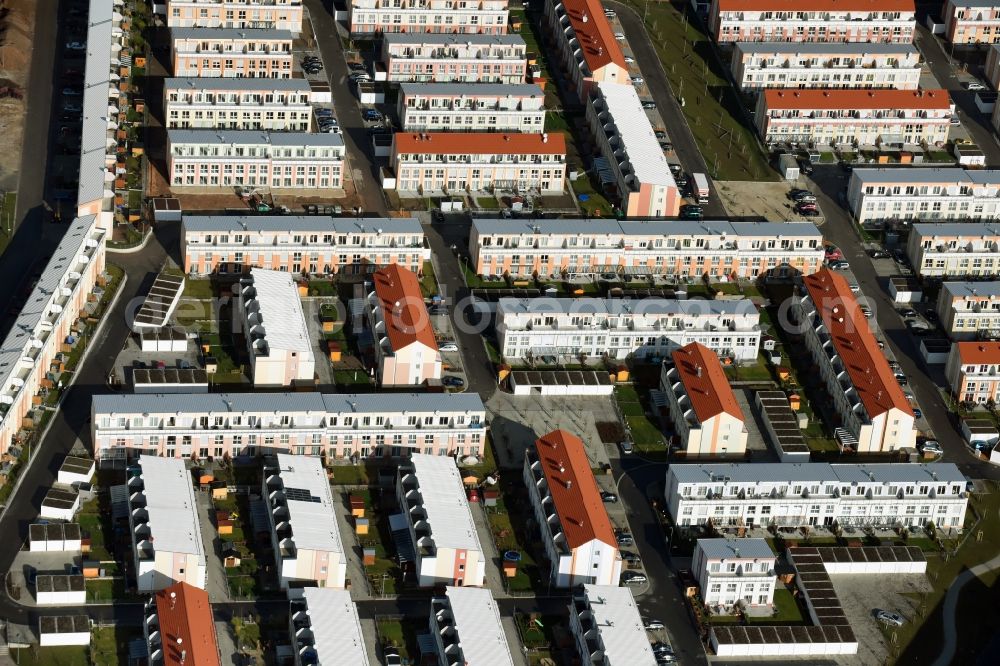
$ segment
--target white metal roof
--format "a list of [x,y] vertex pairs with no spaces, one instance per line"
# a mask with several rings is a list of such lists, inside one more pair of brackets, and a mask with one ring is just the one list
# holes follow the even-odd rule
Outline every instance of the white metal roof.
[[964,299],[985,298],[1000,296],[1000,281],[977,282],[961,281],[943,282],[941,288],[948,293],[952,299],[960,298]]
[[696,548],[701,549],[707,559],[761,559],[776,558],[775,554],[765,539],[761,538],[710,538],[706,539],[698,539]]
[[[282,482],[285,490],[289,520],[292,527],[293,539],[298,549],[316,550],[343,555],[344,551],[336,516],[336,511],[328,479],[320,458],[278,453],[277,458]],[[288,489],[298,489],[308,493],[310,500],[294,499]]]
[[188,553],[198,555],[204,566],[205,560],[197,504],[195,498],[191,475],[182,459],[143,455],[139,459],[144,488],[150,533],[155,551]]
[[446,592],[465,664],[474,665],[479,664],[493,666],[513,666],[513,660],[509,645],[502,625],[498,607],[489,589],[448,586]]
[[524,97],[543,96],[544,92],[537,84],[472,83],[464,82],[402,82],[399,87],[403,97],[427,95],[438,95],[452,97]]
[[192,39],[205,40],[283,40],[292,41],[294,37],[290,31],[281,29],[249,28],[201,27],[175,27],[170,29],[170,36],[172,40]]
[[769,482],[838,482],[842,483],[859,482],[947,482],[966,481],[965,477],[954,463],[908,464],[878,463],[866,464],[790,463],[730,463],[726,464],[675,464],[670,466],[668,473],[682,483],[722,483],[726,481],[738,483]]
[[617,666],[653,666],[656,662],[644,625],[631,590],[626,587],[584,584],[584,589],[594,621],[602,642],[607,663]]
[[413,453],[410,461],[419,484],[419,488],[427,515],[427,521],[431,528],[431,536],[436,546],[482,552],[481,546],[459,471],[453,458],[446,456],[439,456]]
[[760,317],[756,307],[750,299],[745,298],[726,300],[649,298],[644,299],[576,298],[546,297],[536,298],[523,298],[506,297],[498,299],[498,311],[514,314],[566,314],[620,316],[647,316],[674,315],[682,317],[736,315]]
[[90,0],[88,17],[89,21],[83,92],[80,161],[77,201],[83,203],[103,199],[106,183],[109,122],[118,120],[109,118],[109,99],[111,84],[112,53],[114,21],[114,6],[112,0]]
[[429,33],[416,32],[412,33],[387,33],[382,37],[385,44],[390,45],[395,43],[406,44],[455,46],[455,47],[467,45],[478,46],[501,45],[524,46],[525,42],[519,34],[496,35],[484,34],[463,34]]
[[183,215],[183,228],[185,232],[267,232],[292,234],[296,232],[305,232],[353,234],[410,233],[423,237],[424,232],[419,220],[414,217],[386,218],[377,217],[345,218],[318,215]]
[[345,144],[340,134],[307,132],[274,132],[258,130],[246,130],[212,129],[172,129],[167,132],[169,144],[221,145],[230,144],[241,146],[251,145],[256,146],[264,145],[290,147],[341,147]]
[[677,186],[668,166],[666,158],[633,84],[599,83],[599,89],[607,105],[607,109],[613,123],[621,139],[636,178],[642,183],[673,187]]
[[309,358],[313,356],[312,346],[297,288],[290,274],[286,272],[253,268],[250,273],[256,292],[254,299],[259,305],[259,310],[268,348],[293,351]]
[[473,218],[473,226],[480,235],[491,234],[514,235],[568,235],[647,236],[697,236],[770,237],[780,238],[801,237],[821,238],[822,234],[812,222],[759,222],[700,220],[653,220],[631,219],[622,221],[603,218],[593,219],[565,218],[559,219],[530,220],[515,218]]
[[203,92],[216,90],[237,91],[257,90],[266,91],[297,91],[302,92],[311,90],[311,86],[308,80],[295,78],[249,77],[168,77],[163,80],[163,86],[165,90],[191,89]]
[[370,664],[357,610],[349,591],[332,588],[305,587],[303,591],[319,664],[350,664],[354,666],[366,666]]

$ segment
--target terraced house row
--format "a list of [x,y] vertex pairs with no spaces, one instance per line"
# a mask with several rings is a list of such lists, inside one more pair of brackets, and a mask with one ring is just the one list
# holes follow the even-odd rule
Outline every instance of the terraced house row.
[[303,8],[301,0],[170,0],[166,15],[168,28],[200,27],[215,28],[259,28],[287,30],[297,34],[301,31],[303,18]]
[[318,275],[370,273],[382,266],[397,264],[419,273],[430,256],[421,225],[416,218],[345,218],[310,216],[184,216],[182,222],[181,245],[185,272],[192,275],[239,273],[255,267]]
[[520,84],[524,82],[527,69],[527,52],[524,40],[518,35],[466,35],[411,33],[389,33],[382,37],[380,65],[383,69],[377,69],[375,79],[393,82],[448,82]]
[[497,275],[559,277],[589,276],[622,272],[637,276],[660,276],[678,279],[700,279],[706,275],[714,281],[737,278],[755,278],[762,275],[785,277],[816,272],[824,261],[823,241],[819,230],[810,222],[771,223],[767,222],[597,220],[552,219],[538,225],[529,220],[476,218],[473,223],[470,239],[471,265],[477,274],[484,276]]
[[368,36],[386,33],[438,33],[461,34],[506,34],[508,29],[508,0],[351,0],[350,5],[350,31],[352,36]]
[[708,18],[708,29],[718,42],[867,42],[912,43],[915,29],[915,6],[913,0],[815,0],[804,3],[798,0],[712,0]]
[[292,51],[293,34],[286,30],[221,28],[173,28],[171,32],[173,72],[175,76],[258,78],[291,78],[293,58]]
[[318,97],[309,82],[304,79],[251,79],[182,77],[164,79],[164,104],[167,129],[214,128],[236,130],[256,130],[308,132],[311,128],[312,102]]
[[91,426],[97,459],[131,459],[142,454],[179,458],[207,459],[277,453],[318,456],[325,453],[327,460],[375,456],[402,456],[414,451],[434,455],[480,455],[485,445],[486,410],[477,394],[328,394],[302,393],[158,394],[101,394],[93,398]]

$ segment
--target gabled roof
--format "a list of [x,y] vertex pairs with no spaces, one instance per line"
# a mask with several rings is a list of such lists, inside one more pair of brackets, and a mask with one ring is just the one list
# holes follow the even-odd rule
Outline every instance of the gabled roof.
[[675,367],[698,421],[702,423],[722,413],[727,413],[742,421],[744,417],[716,353],[699,343],[695,342],[675,350],[672,355]]
[[196,665],[201,666],[221,666],[213,616],[207,592],[182,582],[161,590],[155,594],[155,600],[160,631],[164,666]]
[[804,278],[804,285],[823,323],[829,331],[832,342],[869,417],[874,418],[894,408],[912,416],[913,411],[876,341],[849,285],[844,277],[825,268]]
[[982,342],[970,341],[956,343],[958,356],[960,361],[963,365],[968,364],[995,364],[1000,363],[1000,342]]
[[846,89],[779,89],[771,88],[764,91],[767,109],[827,109],[840,110],[863,109],[949,109],[952,105],[950,97],[946,90],[903,90],[881,89],[854,90]]
[[607,19],[600,0],[563,0],[563,6],[577,39],[584,58],[591,73],[610,64],[615,64],[627,71],[624,55]]
[[564,430],[556,430],[536,440],[535,447],[556,513],[560,521],[569,548],[576,548],[596,539],[615,547],[617,542],[583,443],[581,439]]
[[567,155],[565,136],[561,133],[541,133],[463,132],[399,132],[394,135],[395,147],[395,154],[484,154],[497,155],[546,154]]
[[389,338],[393,350],[398,351],[417,341],[431,349],[438,350],[429,315],[426,308],[418,279],[413,272],[396,264],[392,264],[373,273],[374,291],[381,304],[385,327],[385,333]]

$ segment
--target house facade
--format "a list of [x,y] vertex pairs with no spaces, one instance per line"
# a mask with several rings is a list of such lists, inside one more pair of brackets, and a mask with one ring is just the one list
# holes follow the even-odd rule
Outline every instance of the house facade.
[[773,594],[778,583],[775,571],[776,555],[764,538],[709,538],[697,540],[693,557],[692,572],[698,581],[703,602],[710,607],[729,609],[738,606],[746,608],[770,607],[773,603]]
[[445,131],[468,132],[514,132],[543,133],[545,112],[543,90],[535,84],[443,83],[402,83],[400,87],[397,111],[403,132],[436,132]]
[[913,223],[907,242],[907,253],[915,273],[922,277],[942,277],[978,279],[996,277],[1000,272],[1000,224],[968,223]]
[[381,60],[387,81],[396,83],[409,82],[451,82],[521,84],[525,82],[527,64],[526,45],[520,35],[398,33],[387,33],[382,37]]
[[184,77],[164,79],[164,111],[166,129],[218,129],[307,132],[311,129],[313,108],[310,103],[313,97],[311,85],[305,79],[213,78]]
[[953,341],[965,341],[1000,338],[1000,282],[993,281],[981,282],[958,282],[946,281],[941,284],[936,309],[942,327]]
[[292,78],[293,61],[292,46],[294,35],[288,30],[221,28],[179,28],[171,28],[173,76],[179,77]]
[[718,43],[741,42],[867,42],[912,43],[916,26],[914,0],[891,0],[879,3],[874,0],[821,1],[807,7],[793,0],[763,0],[749,4],[740,0],[712,0],[708,16],[708,29]]
[[301,0],[169,0],[166,16],[168,28],[188,28],[195,27],[245,29],[269,29],[286,30],[296,34],[302,31],[303,9]]
[[898,220],[927,222],[936,221],[988,221],[1000,218],[1000,170],[969,170],[953,167],[931,168],[891,169],[867,168],[857,169],[852,172],[847,191],[847,206],[860,224],[873,224]]
[[968,341],[953,343],[946,364],[945,373],[952,396],[958,401],[982,405],[1000,402],[1000,343],[992,341]]
[[753,42],[735,42],[731,68],[736,85],[743,91],[756,91],[770,88],[877,89],[916,90],[919,86],[921,58],[916,46],[907,43]]
[[423,385],[441,378],[442,361],[430,317],[425,304],[419,281],[415,274],[397,265],[389,265],[375,272],[365,302],[365,313],[374,344],[378,379],[381,386],[386,387]]
[[1000,42],[1000,4],[986,0],[945,0],[942,13],[945,25],[944,36],[951,44],[959,46],[972,46],[982,44],[994,44]]
[[486,0],[482,1],[462,0],[453,1],[442,0],[350,0],[350,31],[352,36],[373,36],[392,33],[420,33],[474,35],[480,34],[499,35],[508,34],[508,0]]
[[586,103],[595,85],[602,83],[630,84],[630,77],[624,55],[607,18],[600,0],[545,0],[544,24],[552,38],[561,60],[562,69],[567,73],[572,86],[582,102]]

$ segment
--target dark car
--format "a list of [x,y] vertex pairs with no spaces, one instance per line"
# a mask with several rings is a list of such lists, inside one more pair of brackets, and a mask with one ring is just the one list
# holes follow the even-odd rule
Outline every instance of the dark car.
[[363,114],[364,120],[371,121],[379,121],[383,119],[383,114],[377,110],[373,109],[366,109]]
[[802,174],[809,175],[813,173],[813,165],[810,159],[806,158],[802,158],[798,160],[799,167]]
[[630,564],[637,564],[641,562],[640,556],[636,553],[629,551],[620,551],[623,560]]
[[610,503],[618,503],[618,496],[614,493],[605,491],[601,493],[601,498],[603,502]]
[[868,249],[867,252],[868,256],[873,259],[879,259],[890,258],[891,255],[888,251],[879,249]]
[[465,383],[464,380],[456,376],[449,375],[442,377],[441,381],[444,386],[454,388],[459,388],[464,387]]
[[704,214],[702,206],[689,204],[687,205],[681,206],[679,214],[681,219],[702,219]]

